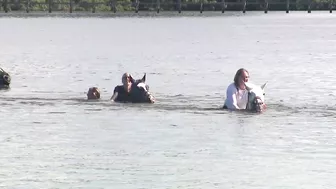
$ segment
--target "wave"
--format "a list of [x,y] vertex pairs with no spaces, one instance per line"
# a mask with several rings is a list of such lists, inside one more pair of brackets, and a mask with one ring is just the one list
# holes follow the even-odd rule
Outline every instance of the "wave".
[[[12,106],[63,106],[85,106],[92,111],[100,111],[106,108],[117,110],[127,109],[129,108],[141,110],[151,110],[164,112],[169,111],[185,113],[204,114],[225,114],[231,112],[231,111],[223,109],[221,99],[215,98],[210,98],[204,99],[204,96],[185,96],[178,94],[179,95],[164,96],[163,98],[157,99],[157,103],[151,104],[141,103],[137,104],[129,103],[113,103],[107,99],[93,100],[88,100],[84,98],[57,98],[35,97],[11,97],[5,96],[0,99],[0,106],[4,108]],[[296,106],[290,106],[280,103],[268,103],[266,112],[281,116],[279,115],[307,114],[311,116],[324,117],[336,117],[336,106],[333,106],[321,104],[311,104]]]

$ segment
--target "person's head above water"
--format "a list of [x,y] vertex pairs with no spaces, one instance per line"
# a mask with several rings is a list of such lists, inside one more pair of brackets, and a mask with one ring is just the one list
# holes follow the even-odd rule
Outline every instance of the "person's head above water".
[[125,90],[129,92],[131,86],[133,82],[133,80],[132,76],[128,73],[124,73],[122,76],[122,83],[124,87]]
[[245,84],[243,83],[248,82],[249,78],[249,73],[246,69],[242,68],[240,68],[236,73],[234,79],[235,86],[240,89],[245,89]]
[[100,92],[98,88],[96,87],[93,87],[89,88],[89,89],[87,93],[87,98],[90,99],[100,99]]

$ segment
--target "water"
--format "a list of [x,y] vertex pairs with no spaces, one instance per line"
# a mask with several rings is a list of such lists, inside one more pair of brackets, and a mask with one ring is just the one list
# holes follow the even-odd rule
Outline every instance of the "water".
[[[335,15],[327,12],[292,12],[288,14],[281,12],[248,12],[244,14],[236,13],[171,16],[149,17],[35,17],[0,17],[1,37],[0,65],[12,75],[12,83],[10,91],[1,91],[0,168],[0,187],[8,188],[184,188],[335,188],[336,133],[335,62],[336,34]],[[224,103],[226,86],[233,80],[236,70],[242,67],[249,70],[252,82],[262,85],[267,80],[266,97],[268,110],[260,115],[225,111],[219,109]],[[147,82],[157,101],[150,105],[114,104],[108,101],[116,85],[121,83],[121,77],[124,72],[131,72],[137,79],[147,72]],[[85,93],[90,86],[98,86],[102,92],[102,99],[98,102],[87,102]]]

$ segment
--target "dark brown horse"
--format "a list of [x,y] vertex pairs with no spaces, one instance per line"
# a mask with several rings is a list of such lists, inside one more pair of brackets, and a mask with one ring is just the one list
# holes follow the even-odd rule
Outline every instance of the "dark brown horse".
[[11,79],[10,75],[5,71],[1,68],[0,69],[0,89],[8,89],[10,87]]

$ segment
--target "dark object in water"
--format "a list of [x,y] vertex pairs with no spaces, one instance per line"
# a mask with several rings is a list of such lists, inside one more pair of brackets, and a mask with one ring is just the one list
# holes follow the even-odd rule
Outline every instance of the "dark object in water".
[[[114,92],[114,95],[110,99],[116,102],[120,102],[127,103],[127,102],[132,103],[154,103],[154,98],[149,92],[149,86],[145,83],[146,81],[146,75],[145,73],[142,79],[135,79],[130,75],[128,76],[130,80],[131,84],[131,88],[130,92],[126,92],[123,85],[119,85],[115,87],[113,94]],[[118,94],[115,96],[116,92]]]
[[87,93],[87,98],[90,99],[100,99],[100,92],[98,88],[96,87],[93,87],[89,88],[89,89]]
[[131,91],[133,98],[133,102],[148,103],[152,103],[153,97],[149,92],[149,87],[146,83],[145,85],[146,79],[146,74],[144,74],[144,75],[141,79],[135,80],[131,77],[132,83]]
[[1,68],[0,69],[0,89],[5,89],[9,88],[11,82],[11,78],[9,74]]

